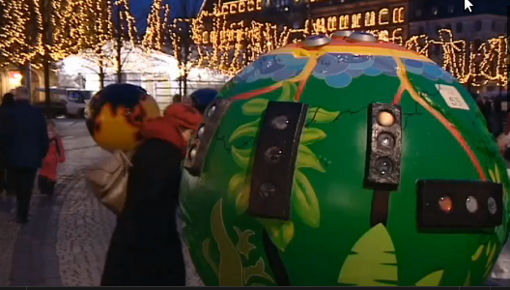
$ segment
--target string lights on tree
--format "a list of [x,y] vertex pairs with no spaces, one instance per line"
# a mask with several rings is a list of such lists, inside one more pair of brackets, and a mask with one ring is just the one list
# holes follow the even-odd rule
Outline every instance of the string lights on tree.
[[[229,21],[230,11],[220,9],[214,5],[212,12],[204,11],[193,21],[193,40],[197,44],[199,56],[198,66],[216,67],[224,73],[233,75],[262,54],[290,43],[298,42],[310,35],[334,32],[340,23],[334,25],[321,19],[306,20],[304,28],[296,29],[269,23],[262,23],[255,21],[243,21],[235,22]],[[403,27],[398,27],[390,31],[384,29],[367,31],[377,36],[380,40],[392,42],[406,47],[429,57],[432,50],[443,51],[441,59],[431,56],[462,82],[474,86],[482,86],[491,82],[503,87],[508,85],[507,61],[508,57],[508,39],[504,36],[490,39],[478,47],[474,47],[474,44],[464,40],[455,40],[451,30],[443,29],[439,30],[439,39],[432,39],[425,35],[414,36],[406,40],[402,37]],[[393,16],[395,21],[399,23],[403,22],[402,11],[398,10]]]

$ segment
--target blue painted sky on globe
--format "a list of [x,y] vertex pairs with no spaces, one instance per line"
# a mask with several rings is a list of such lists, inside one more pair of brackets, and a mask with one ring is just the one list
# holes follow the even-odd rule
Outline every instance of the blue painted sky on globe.
[[[171,7],[171,17],[192,17],[198,14],[202,4],[205,0],[164,0],[164,3],[168,3]],[[131,9],[137,23],[137,27],[139,31],[145,31],[147,24],[147,18],[150,12],[153,0],[131,0],[130,3]]]

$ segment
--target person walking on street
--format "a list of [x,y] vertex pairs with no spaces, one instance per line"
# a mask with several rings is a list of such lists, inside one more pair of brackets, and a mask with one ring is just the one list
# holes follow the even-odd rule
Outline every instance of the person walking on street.
[[181,163],[185,156],[187,144],[202,121],[202,117],[197,110],[186,104],[179,103],[168,106],[164,116],[147,122],[141,130],[143,141],[136,150],[132,158],[132,166],[129,173],[125,206],[118,217],[116,226],[110,242],[102,277],[101,286],[185,286],[186,273],[180,238],[176,222],[176,210],[178,206],[178,197],[181,175]]
[[[10,205],[11,211],[13,212],[15,208],[16,200],[14,195],[12,191],[12,188],[9,183],[7,165],[6,167],[5,156],[0,156],[0,193],[4,192],[6,198]],[[3,95],[0,106],[0,120],[3,111],[8,107],[14,105],[15,100],[14,99],[14,95],[11,93],[7,93]]]
[[65,162],[65,150],[62,141],[61,137],[57,134],[56,127],[55,123],[51,120],[49,120],[47,125],[49,138],[50,143],[48,152],[44,160],[41,168],[38,175],[38,187],[41,194],[46,195],[51,197],[53,195],[56,182],[57,178],[57,172],[58,164]]
[[5,156],[6,165],[9,169],[9,177],[12,187],[17,199],[17,222],[24,224],[28,222],[29,208],[37,170],[41,167],[42,161],[46,155],[49,147],[49,140],[47,130],[46,121],[42,111],[32,106],[29,101],[29,90],[25,87],[19,87],[14,90],[15,104],[3,110],[0,122],[0,141],[2,151],[0,155]]

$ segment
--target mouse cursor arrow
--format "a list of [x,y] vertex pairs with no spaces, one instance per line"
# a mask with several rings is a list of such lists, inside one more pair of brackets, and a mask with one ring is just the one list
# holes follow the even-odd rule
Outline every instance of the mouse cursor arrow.
[[465,9],[464,7],[465,10],[469,10],[469,12],[472,12],[472,8],[470,8],[474,6],[473,5],[470,1],[471,0],[464,0],[464,5]]

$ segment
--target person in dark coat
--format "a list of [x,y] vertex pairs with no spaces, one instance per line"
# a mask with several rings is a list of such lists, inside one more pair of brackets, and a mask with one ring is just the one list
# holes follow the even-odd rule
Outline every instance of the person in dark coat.
[[117,219],[117,223],[110,242],[102,277],[101,286],[184,286],[186,278],[184,260],[181,247],[181,242],[176,223],[176,212],[178,205],[178,197],[181,175],[181,163],[184,157],[189,140],[202,121],[202,117],[198,111],[186,104],[179,103],[168,106],[164,116],[148,122],[141,131],[143,140],[132,157],[132,166],[129,173],[125,206]]
[[25,87],[19,87],[14,90],[15,101],[14,105],[3,110],[0,122],[0,141],[2,151],[1,155],[5,157],[6,166],[9,168],[9,177],[12,187],[17,199],[17,221],[24,224],[28,221],[29,207],[37,171],[42,165],[42,161],[46,155],[48,150],[49,144],[46,121],[42,111],[32,106],[29,101],[29,90]]
[[[5,157],[0,155],[0,192],[5,192],[6,196],[11,200],[11,205],[14,206],[15,202],[15,198],[13,193],[12,188],[9,183],[8,176],[7,168],[6,164]],[[7,93],[3,95],[2,100],[0,106],[0,120],[3,111],[7,108],[11,106],[15,103],[14,95],[11,93]],[[2,152],[1,148],[0,152]]]

